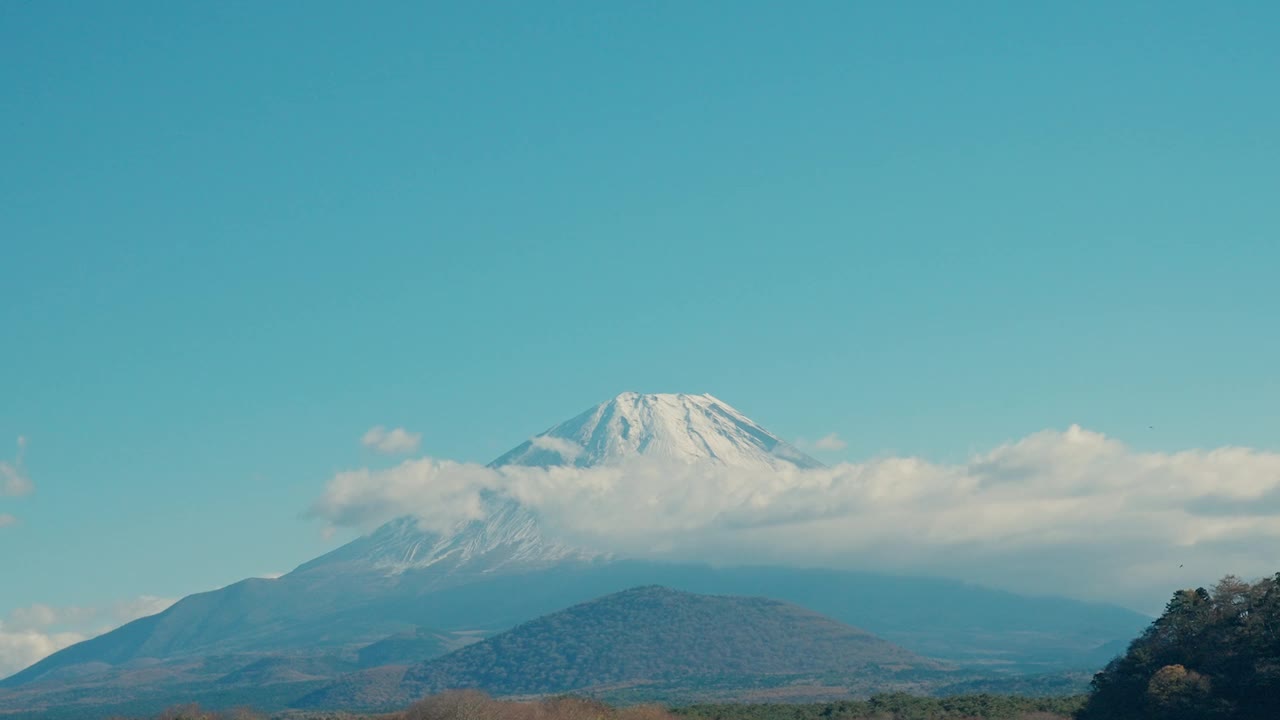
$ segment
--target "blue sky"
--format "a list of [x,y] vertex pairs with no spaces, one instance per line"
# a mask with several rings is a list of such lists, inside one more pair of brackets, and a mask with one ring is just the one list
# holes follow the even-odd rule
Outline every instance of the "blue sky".
[[7,3],[0,7],[0,233],[3,263],[0,437],[36,491],[0,500],[15,522],[0,529],[0,613],[37,603],[95,606],[141,595],[171,597],[294,566],[336,544],[302,514],[338,470],[388,464],[360,447],[359,437],[376,424],[412,428],[430,456],[485,462],[546,427],[623,390],[711,392],[790,440],[836,433],[849,444],[828,462],[907,454],[950,463],[1039,431],[1077,423],[1139,449],[1165,452],[1232,445],[1279,451],[1280,104],[1274,4],[1072,3],[804,3],[186,3],[118,3]]

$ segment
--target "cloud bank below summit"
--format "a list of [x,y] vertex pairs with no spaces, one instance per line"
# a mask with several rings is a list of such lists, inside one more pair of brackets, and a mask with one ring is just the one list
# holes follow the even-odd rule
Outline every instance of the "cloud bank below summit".
[[1228,572],[1255,577],[1276,572],[1280,533],[1280,454],[1236,447],[1166,453],[1139,452],[1105,435],[1073,426],[1064,431],[1045,430],[954,465],[892,457],[815,469],[738,469],[711,462],[687,463],[637,458],[615,465],[585,468],[487,467],[430,458],[412,459],[383,470],[360,469],[336,474],[310,511],[332,525],[368,529],[397,515],[416,514],[425,530],[443,531],[482,514],[481,493],[497,491],[536,511],[547,534],[582,546],[629,556],[723,563],[779,563],[946,575],[1025,592],[1048,593],[1119,602],[1153,612],[1174,588],[1211,581]]
[[160,612],[174,603],[174,599],[145,595],[100,607],[61,607],[39,604],[14,609],[0,619],[0,678],[4,678],[61,649],[101,634],[133,620]]

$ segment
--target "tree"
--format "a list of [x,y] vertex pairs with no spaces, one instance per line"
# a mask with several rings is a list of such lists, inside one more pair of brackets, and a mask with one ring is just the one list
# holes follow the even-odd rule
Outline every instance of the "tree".
[[1157,671],[1149,681],[1146,696],[1146,702],[1149,715],[1174,720],[1196,720],[1207,717],[1212,713],[1211,684],[1207,678],[1197,672],[1187,670],[1183,665],[1168,665]]
[[1228,575],[1210,591],[1203,588],[1177,591],[1160,617],[1132,643],[1124,656],[1117,658],[1093,678],[1091,698],[1078,716],[1082,720],[1210,720],[1217,718],[1272,720],[1280,717],[1280,575],[1251,584]]

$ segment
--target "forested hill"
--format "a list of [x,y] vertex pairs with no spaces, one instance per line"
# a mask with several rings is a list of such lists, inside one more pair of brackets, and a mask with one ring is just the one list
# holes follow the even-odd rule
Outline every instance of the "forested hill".
[[735,677],[809,673],[836,674],[891,672],[910,669],[935,669],[939,665],[865,632],[794,605],[764,598],[695,595],[653,586],[624,591],[554,613],[412,669],[404,680],[426,691],[455,687],[478,687],[499,694],[553,693],[606,684],[716,676]]
[[1211,590],[1202,589],[1177,591],[1161,617],[1130,645],[1127,653],[1111,662],[1093,681],[1093,692],[1079,720],[1275,720],[1280,717],[1280,575],[1251,584],[1228,575]]

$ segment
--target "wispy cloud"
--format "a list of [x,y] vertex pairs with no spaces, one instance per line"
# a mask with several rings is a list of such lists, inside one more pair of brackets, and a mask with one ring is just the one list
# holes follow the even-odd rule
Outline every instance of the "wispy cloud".
[[[18,436],[16,454],[14,462],[0,461],[0,497],[15,497],[29,495],[34,491],[34,485],[26,471],[24,462],[27,440],[26,436]],[[0,529],[17,524],[18,520],[15,516],[9,513],[0,513]]]
[[21,496],[29,494],[34,490],[34,486],[27,474],[24,465],[24,456],[27,443],[27,439],[20,435],[17,439],[17,454],[13,463],[0,461],[0,495],[13,496]]
[[579,456],[583,452],[583,448],[579,445],[567,439],[543,435],[544,436],[537,436],[531,439],[531,444],[536,447],[556,453],[563,459],[571,462]]
[[76,607],[57,607],[41,604],[37,604],[17,609],[10,612],[6,620],[6,625],[17,630],[32,630],[43,629],[58,625],[76,625],[95,618],[98,611],[92,608]]
[[86,639],[91,636],[76,632],[47,632],[31,629],[11,629],[4,621],[0,621],[0,679],[23,669],[57,651]]
[[408,454],[416,451],[420,445],[421,435],[417,433],[413,433],[401,427],[394,428],[389,430],[383,426],[376,426],[371,428],[361,437],[362,446],[383,454]]
[[176,602],[176,599],[149,595],[142,595],[135,598],[117,602],[111,605],[107,610],[111,619],[120,624],[124,624],[140,618],[156,614],[167,609]]
[[[739,470],[715,464],[662,463],[639,459],[624,465],[595,468],[491,468],[424,458],[383,470],[357,470],[336,475],[311,511],[334,525],[367,528],[396,515],[417,514],[426,528],[442,530],[483,514],[480,492],[498,492],[535,509],[549,533],[593,548],[627,555],[724,562],[776,562],[938,573],[1028,592],[1048,592],[1134,603],[1159,602],[1169,589],[1230,572],[1245,575],[1270,574],[1280,547],[1280,508],[1266,501],[1280,491],[1280,454],[1236,447],[1168,453],[1139,452],[1101,434],[1073,426],[1063,431],[1046,430],[978,455],[959,465],[939,464],[920,458],[886,458],[812,470]],[[1221,511],[1261,500],[1261,509],[1246,513]]]
[[833,432],[819,439],[814,443],[813,447],[818,450],[833,451],[843,450],[847,447],[847,443],[839,438],[837,434]]
[[822,437],[815,441],[810,441],[804,438],[799,438],[794,442],[795,446],[803,450],[812,451],[837,451],[846,449],[847,443],[839,437],[837,433],[832,432]]
[[90,638],[136,619],[163,611],[173,604],[173,599],[146,595],[98,607],[33,605],[12,610],[0,622],[0,679],[26,667],[61,649]]

